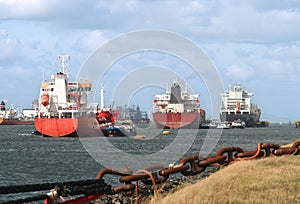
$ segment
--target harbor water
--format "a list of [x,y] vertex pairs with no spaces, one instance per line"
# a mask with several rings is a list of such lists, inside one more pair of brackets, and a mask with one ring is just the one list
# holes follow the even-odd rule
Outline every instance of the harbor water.
[[[0,155],[0,160],[1,164],[0,171],[0,185],[16,185],[52,182],[73,181],[94,178],[103,165],[95,160],[86,149],[79,138],[55,138],[36,136],[30,134],[35,130],[33,126],[0,126],[0,142],[1,146]],[[269,143],[274,143],[283,145],[300,138],[300,129],[287,126],[272,126],[264,128],[256,128],[234,129],[223,130],[216,144],[207,154],[214,154],[219,148],[230,146],[238,146],[242,148],[246,151],[255,149],[258,142]],[[156,130],[148,127],[146,128],[138,128],[138,134],[145,135],[145,139],[141,140],[136,140],[132,138],[101,138],[109,141],[117,148],[122,149],[129,154],[135,155],[152,153],[161,149],[169,144],[180,134],[185,134],[180,138],[188,138],[191,130],[185,130],[181,132],[177,132],[172,129],[168,135],[160,134],[161,130]],[[199,153],[207,138],[208,130],[198,130],[198,133],[188,151],[183,153],[186,156],[193,154]],[[118,185],[118,177],[110,176],[105,176],[106,183],[114,185]],[[176,147],[175,151],[180,152],[182,144]],[[104,156],[109,160],[110,154],[113,159],[113,152]],[[184,143],[185,139],[183,140],[179,142]]]

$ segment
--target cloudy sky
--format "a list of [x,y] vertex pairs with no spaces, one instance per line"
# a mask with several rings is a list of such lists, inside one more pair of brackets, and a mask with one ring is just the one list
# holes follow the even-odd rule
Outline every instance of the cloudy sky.
[[[0,80],[1,84],[0,95],[0,100],[7,100],[9,104],[15,104],[25,108],[31,107],[31,102],[38,97],[40,84],[44,79],[48,79],[52,73],[57,72],[57,55],[64,53],[71,55],[70,70],[71,76],[75,79],[81,68],[95,50],[112,39],[125,33],[139,30],[152,29],[169,31],[189,39],[203,50],[214,64],[219,74],[225,89],[231,84],[240,83],[250,92],[254,93],[253,101],[262,109],[262,118],[274,122],[286,122],[300,119],[299,103],[300,99],[300,2],[295,0],[280,0],[264,1],[258,0],[238,1],[222,0],[176,1],[108,1],[86,0],[0,0]],[[126,70],[149,66],[168,67],[184,71],[184,65],[171,57],[155,53],[144,53],[130,55],[114,65],[115,70],[107,73],[102,82],[106,87],[106,99],[113,92],[110,88],[113,76],[127,74],[120,68],[127,66]],[[203,82],[189,84],[195,92],[200,92],[201,105],[205,110],[210,108],[210,101]],[[145,94],[136,94],[134,103],[139,103],[142,108],[150,112],[153,96]],[[183,71],[182,74],[192,75],[193,73]]]

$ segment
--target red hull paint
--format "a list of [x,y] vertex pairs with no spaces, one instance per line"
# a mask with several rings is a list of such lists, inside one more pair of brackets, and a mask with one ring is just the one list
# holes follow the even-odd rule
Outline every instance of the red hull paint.
[[35,118],[35,122],[34,123],[36,130],[42,134],[42,135],[54,137],[61,137],[70,135],[76,133],[76,130],[78,126],[78,119],[76,118]]
[[158,128],[164,128],[164,127],[172,129],[178,129],[182,128],[191,129],[197,129],[199,128],[200,118],[200,113],[153,113],[153,118],[155,122],[155,127]]
[[65,200],[60,202],[54,201],[49,198],[47,198],[44,200],[44,204],[81,204],[90,203],[90,201],[92,201],[102,196],[104,194],[94,194],[96,195],[91,195],[78,197],[73,199],[73,198],[69,200]]
[[105,128],[109,126],[100,126],[96,118],[97,117],[81,117],[83,118],[79,118],[78,127],[76,131],[78,136],[81,137],[95,137],[104,136],[102,131],[101,128]]
[[95,137],[104,136],[102,130],[101,132],[101,128],[105,128],[109,126],[100,126],[98,122],[95,117],[83,117],[81,118],[60,118],[62,119],[54,118],[36,118],[35,121],[35,126],[36,130],[42,134],[42,135],[54,137],[74,136],[85,137]]
[[19,120],[17,119],[6,119],[0,118],[0,125],[34,125],[34,121]]

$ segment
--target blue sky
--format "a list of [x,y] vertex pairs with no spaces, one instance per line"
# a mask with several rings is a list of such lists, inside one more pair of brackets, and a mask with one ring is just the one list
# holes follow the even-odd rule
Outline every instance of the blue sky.
[[[128,32],[146,29],[160,29],[176,33],[189,39],[199,46],[211,59],[219,73],[225,89],[231,84],[240,83],[250,92],[254,93],[253,101],[262,109],[262,118],[271,122],[286,122],[300,119],[300,110],[298,106],[300,99],[300,3],[295,0],[282,0],[262,1],[258,0],[238,1],[222,0],[208,1],[133,1],[57,0],[0,0],[0,78],[1,84],[0,99],[29,109],[32,101],[38,97],[39,87],[43,79],[48,79],[52,73],[57,72],[57,55],[63,53],[71,55],[71,76],[75,78],[80,69],[93,51],[111,39]],[[110,101],[110,95],[114,92],[111,88],[114,79],[118,81],[128,70],[133,70],[143,67],[153,65],[178,69],[182,75],[193,75],[185,67],[178,59],[154,53],[139,53],[128,57],[115,64],[113,68],[107,73],[102,82],[106,88],[106,101]],[[135,94],[131,102],[139,105],[147,111],[151,111],[153,93],[164,90],[157,87],[153,89],[148,87]],[[190,80],[193,92],[200,93],[201,106],[209,112],[210,106],[209,96],[203,82]]]

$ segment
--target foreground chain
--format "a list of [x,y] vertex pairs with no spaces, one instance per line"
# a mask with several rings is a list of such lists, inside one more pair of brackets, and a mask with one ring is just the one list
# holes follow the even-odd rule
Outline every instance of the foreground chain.
[[[87,203],[100,197],[105,194],[116,194],[124,191],[128,195],[132,195],[135,193],[137,204],[139,201],[139,181],[147,185],[153,185],[154,191],[154,195],[158,195],[157,185],[167,181],[170,175],[180,173],[185,176],[191,176],[199,174],[203,172],[209,167],[219,167],[228,165],[238,161],[248,160],[273,156],[292,155],[296,155],[300,154],[300,141],[296,141],[291,147],[285,148],[281,148],[278,144],[266,143],[268,144],[258,143],[257,148],[251,151],[244,151],[242,148],[234,146],[222,148],[218,150],[214,156],[203,158],[199,155],[192,155],[181,159],[178,165],[167,168],[160,164],[148,166],[134,173],[128,168],[121,171],[107,168],[100,170],[96,176],[96,179],[90,180],[75,181],[56,183],[35,184],[11,186],[0,186],[0,194],[14,194],[28,192],[33,192],[34,196],[30,196],[23,198],[19,198],[14,200],[0,201],[0,203],[12,204],[34,202],[32,201],[44,200],[44,204],[62,203],[67,204],[77,204]],[[104,182],[103,177],[108,174],[111,174],[120,176],[119,180],[122,184],[119,186],[113,188]],[[37,195],[36,191],[43,191],[51,189],[50,192]]]
[[198,154],[189,156],[181,159],[178,165],[171,167],[166,168],[161,165],[154,165],[148,166],[143,169],[138,171],[134,174],[130,173],[126,173],[122,171],[117,171],[112,169],[106,168],[99,171],[96,177],[97,179],[101,179],[107,174],[111,174],[120,176],[119,181],[124,184],[113,188],[110,193],[113,194],[124,192],[128,195],[136,193],[136,203],[139,203],[138,180],[147,185],[153,185],[154,189],[154,195],[157,195],[158,193],[156,185],[167,181],[170,175],[180,173],[185,176],[191,176],[199,174],[205,171],[209,167],[219,167],[228,165],[238,161],[249,160],[253,159],[264,158],[273,156],[292,155],[296,155],[300,154],[300,141],[296,141],[291,147],[285,148],[281,148],[278,144],[268,143],[266,144],[262,143],[258,143],[257,148],[252,151],[244,151],[242,148],[234,146],[222,148],[218,150],[214,156],[203,158]]

